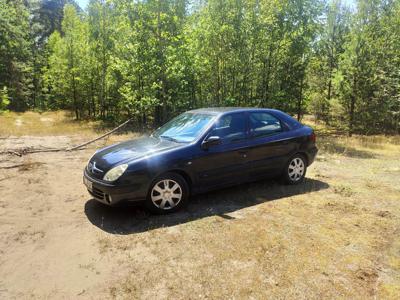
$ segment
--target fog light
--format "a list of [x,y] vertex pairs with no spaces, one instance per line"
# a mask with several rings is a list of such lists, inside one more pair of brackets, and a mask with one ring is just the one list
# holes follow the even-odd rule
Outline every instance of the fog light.
[[112,200],[111,196],[107,194],[106,193],[105,198],[106,202],[109,204],[111,204]]

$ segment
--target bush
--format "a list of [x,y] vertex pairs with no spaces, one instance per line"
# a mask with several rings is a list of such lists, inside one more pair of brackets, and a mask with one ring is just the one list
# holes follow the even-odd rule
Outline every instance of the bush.
[[4,86],[2,90],[0,90],[0,113],[6,110],[6,109],[10,102],[9,100],[7,87]]

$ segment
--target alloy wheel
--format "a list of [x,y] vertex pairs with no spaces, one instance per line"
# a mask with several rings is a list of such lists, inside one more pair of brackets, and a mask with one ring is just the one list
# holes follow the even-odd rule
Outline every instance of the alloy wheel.
[[289,164],[288,171],[288,175],[291,181],[296,182],[300,180],[303,176],[305,171],[305,164],[303,160],[299,157],[295,157]]
[[182,198],[183,193],[180,185],[175,180],[169,179],[164,179],[157,182],[153,187],[151,191],[151,199],[154,205],[158,208],[164,210],[168,210],[173,208],[178,205]]

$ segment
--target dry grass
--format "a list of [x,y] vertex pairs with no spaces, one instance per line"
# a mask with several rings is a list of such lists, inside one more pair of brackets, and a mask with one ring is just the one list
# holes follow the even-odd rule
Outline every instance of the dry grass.
[[[35,148],[54,148],[70,147],[91,139],[104,133],[111,129],[102,126],[100,122],[76,121],[70,112],[64,111],[51,111],[42,113],[29,111],[24,113],[8,112],[0,114],[0,150],[24,148],[19,143],[17,138],[24,137],[29,138],[25,146]],[[127,133],[122,130],[88,147],[100,147],[103,145],[114,143],[141,135],[137,133]],[[59,142],[55,144],[48,141],[47,136],[57,137]]]
[[0,115],[0,136],[12,136],[35,135],[43,136],[44,135],[60,135],[83,134],[93,133],[94,129],[99,125],[95,122],[86,122],[84,121],[80,122],[73,120],[71,114],[65,111],[55,111],[53,112],[45,112],[41,113],[35,112],[23,112],[25,113],[7,112]]
[[[90,199],[81,182],[82,168],[94,149],[71,153],[34,154],[26,162],[46,163],[21,172],[16,168],[0,174],[0,188],[2,192],[0,219],[0,298],[33,298],[138,299],[249,299],[399,299],[400,291],[400,148],[399,137],[374,136],[370,137],[355,136],[351,138],[331,133],[316,135],[320,150],[316,162],[309,168],[306,182],[298,186],[283,186],[272,180],[243,185],[194,197],[184,211],[169,216],[153,216],[139,208],[108,208]],[[52,136],[43,136],[41,142],[60,143],[60,139]],[[16,142],[27,143],[33,138],[20,137]]]
[[341,134],[331,128],[327,128],[323,123],[316,123],[311,116],[305,116],[302,122],[307,125],[313,127],[317,135],[319,149],[327,153],[341,155],[358,158],[372,158],[376,155],[380,155],[384,153],[390,155],[396,153],[400,144],[400,136],[372,135],[368,136],[358,135],[354,135],[350,137],[344,134]]
[[109,295],[116,299],[145,298],[203,299],[242,298],[262,299],[267,298],[311,299],[330,298],[375,299],[398,299],[400,292],[400,245],[397,241],[400,230],[400,184],[399,137],[321,135],[318,139],[320,153],[316,162],[310,169],[307,184],[296,187],[283,187],[273,182],[250,184],[201,196],[193,200],[186,212],[167,217],[139,216],[135,212],[105,211],[94,203],[88,215],[93,223],[98,224],[92,217],[98,214],[105,216],[108,222],[102,222],[102,229],[107,232],[125,234],[108,240],[108,253],[121,253],[126,259],[130,274],[118,279],[109,289]]

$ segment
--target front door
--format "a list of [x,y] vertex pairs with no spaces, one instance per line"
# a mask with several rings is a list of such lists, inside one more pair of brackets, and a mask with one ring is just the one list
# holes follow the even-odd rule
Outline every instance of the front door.
[[200,189],[205,190],[246,181],[247,179],[247,113],[232,113],[221,117],[216,123],[207,136],[206,139],[211,136],[216,136],[220,137],[220,143],[211,147],[206,150],[202,150],[201,154],[193,162],[193,166],[197,176],[198,185]]

